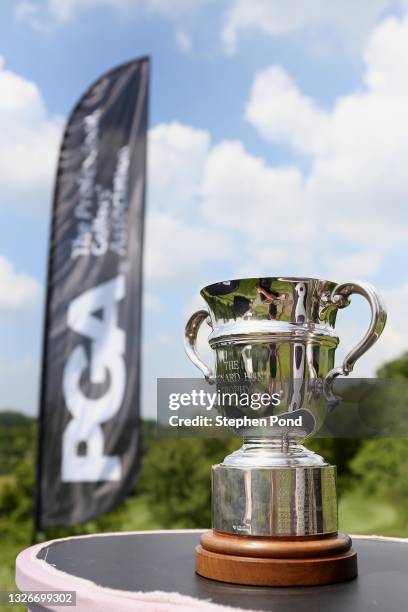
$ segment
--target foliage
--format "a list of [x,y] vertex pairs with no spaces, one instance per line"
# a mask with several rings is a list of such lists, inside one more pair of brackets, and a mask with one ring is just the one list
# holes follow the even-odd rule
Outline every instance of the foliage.
[[166,439],[163,438],[151,446],[144,461],[140,486],[147,493],[152,513],[165,527],[208,527],[211,522],[211,466],[221,460],[239,444],[224,440],[207,438]]
[[0,478],[13,472],[22,461],[27,461],[28,457],[31,459],[34,451],[36,427],[34,419],[13,411],[2,411],[0,414]]
[[365,441],[361,449],[351,462],[351,469],[358,480],[358,489],[368,495],[381,497],[392,501],[397,504],[408,499],[408,439],[380,439]]
[[385,379],[399,379],[408,378],[408,350],[398,358],[386,363],[381,367],[377,371],[377,377]]
[[[349,469],[354,478],[354,490],[370,499],[385,500],[398,510],[400,520],[406,529],[408,525],[408,481],[407,477],[408,469],[408,438],[381,438],[363,441],[358,452],[349,462]],[[402,356],[383,365],[377,372],[378,378],[400,381],[408,379],[408,351]],[[405,385],[398,386],[390,385],[388,401],[396,401],[406,410],[408,402]],[[387,401],[386,397],[381,409],[386,413]],[[393,398],[397,387],[400,392],[400,397]]]
[[11,523],[30,520],[32,516],[32,503],[34,492],[34,474],[33,463],[26,460],[18,465],[14,473],[14,478],[6,480],[0,490],[0,517],[6,517]]
[[336,465],[338,477],[338,486],[340,495],[344,492],[351,488],[354,475],[351,468],[350,461],[355,457],[362,445],[362,440],[358,438],[353,439],[337,438],[314,438],[305,442],[307,447],[322,456],[330,464]]
[[408,526],[404,520],[403,514],[398,506],[385,499],[379,498],[374,499],[370,496],[365,495],[362,491],[356,489],[347,492],[340,498],[339,509],[339,529],[348,533],[355,534],[380,534],[386,536],[393,536],[408,537]]

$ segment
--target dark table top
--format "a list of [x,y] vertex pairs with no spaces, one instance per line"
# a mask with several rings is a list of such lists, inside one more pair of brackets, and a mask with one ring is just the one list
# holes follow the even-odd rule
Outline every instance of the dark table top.
[[[298,612],[318,610],[325,612],[372,612],[376,611],[403,612],[408,609],[408,541],[383,538],[353,538],[353,545],[358,554],[359,575],[357,579],[346,583],[315,587],[261,587],[239,586],[209,580],[194,574],[194,548],[199,540],[199,531],[168,531],[162,532],[130,533],[88,536],[53,541],[32,547],[18,557],[16,581],[20,589],[25,590],[32,585],[43,588],[48,584],[44,576],[48,565],[50,569],[48,587],[52,588],[58,572],[63,572],[58,583],[69,589],[73,577],[85,579],[93,584],[95,588],[108,588],[117,591],[146,592],[155,591],[176,592],[203,600],[210,600],[215,603],[255,610],[273,610],[281,612]],[[77,592],[87,588],[87,582],[82,585],[74,584]]]

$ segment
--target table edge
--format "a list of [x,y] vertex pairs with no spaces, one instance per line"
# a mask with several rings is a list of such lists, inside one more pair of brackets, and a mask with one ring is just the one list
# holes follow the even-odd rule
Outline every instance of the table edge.
[[[67,579],[70,584],[70,590],[76,590],[78,603],[76,610],[96,609],[95,606],[104,605],[108,602],[113,610],[120,598],[121,609],[125,611],[129,610],[139,611],[138,603],[141,604],[140,611],[146,610],[146,601],[141,599],[146,592],[127,591],[100,586],[89,580],[68,574],[47,563],[45,559],[38,559],[36,555],[43,548],[57,542],[94,537],[137,535],[184,534],[202,533],[206,529],[178,529],[169,530],[130,531],[89,534],[59,538],[39,543],[29,547],[20,552],[16,559],[16,583],[19,589],[24,591],[35,590],[67,590]],[[168,605],[168,599],[170,595],[178,596],[179,600],[177,604],[181,610],[185,607],[186,610],[193,609],[193,601],[196,609],[200,609],[200,604],[208,606],[208,602],[183,595],[159,591],[148,594],[154,597],[153,603],[157,606],[158,611],[163,604],[163,611]],[[372,535],[352,535],[353,540],[370,540],[386,542],[396,542],[408,544],[408,538],[402,538]],[[217,604],[212,604],[214,611],[227,609]],[[52,610],[61,610],[59,606],[48,608]]]

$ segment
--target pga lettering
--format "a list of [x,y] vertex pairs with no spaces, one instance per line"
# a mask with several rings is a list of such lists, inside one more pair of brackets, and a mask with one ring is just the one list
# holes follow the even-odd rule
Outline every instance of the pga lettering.
[[[72,417],[63,433],[62,454],[62,470],[61,479],[65,482],[75,482],[118,481],[121,477],[121,466],[120,457],[104,455],[104,440],[101,424],[112,418],[120,409],[124,395],[126,382],[125,353],[125,333],[118,325],[118,304],[125,296],[125,275],[119,275],[112,280],[101,284],[83,293],[69,304],[67,316],[68,325],[71,330],[90,340],[90,350],[89,359],[84,346],[80,344],[73,349],[64,368],[63,379],[63,394],[66,405]],[[89,398],[83,392],[80,385],[81,377],[87,368],[91,383],[100,384],[109,381],[109,386],[103,396],[96,399]],[[82,445],[84,453],[78,453]]]

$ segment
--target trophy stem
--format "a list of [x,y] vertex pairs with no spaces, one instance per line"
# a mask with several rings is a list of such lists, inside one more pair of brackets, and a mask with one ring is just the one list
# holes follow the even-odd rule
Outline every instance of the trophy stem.
[[323,467],[328,465],[323,458],[300,444],[299,440],[286,433],[279,436],[271,437],[251,435],[250,436],[244,435],[243,444],[241,448],[225,458],[222,464],[237,467],[241,466],[264,467],[306,467],[319,466]]

